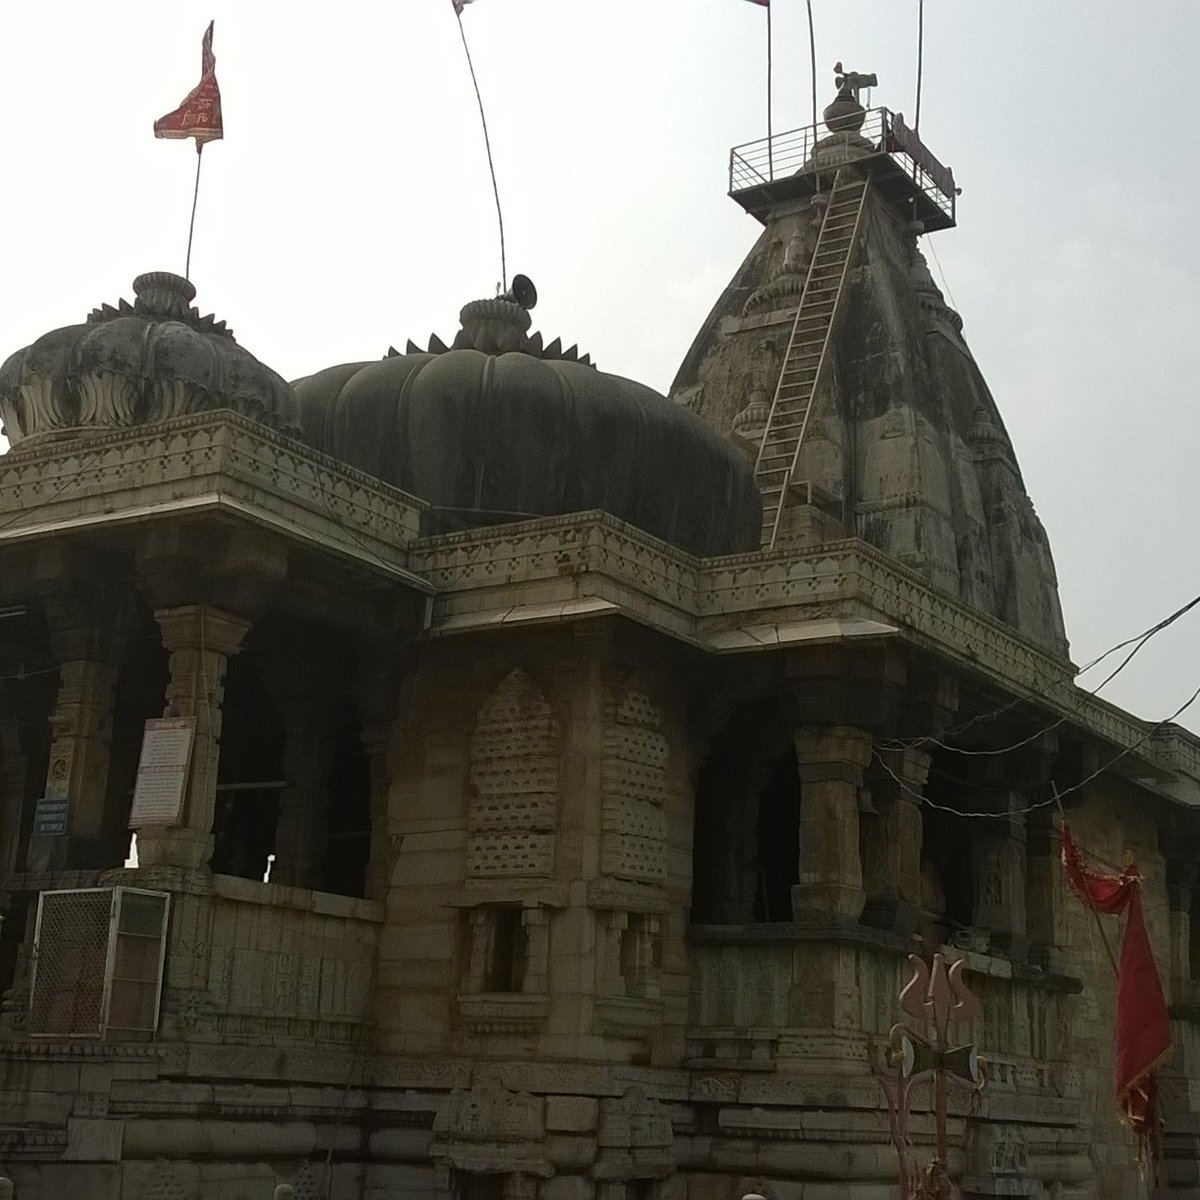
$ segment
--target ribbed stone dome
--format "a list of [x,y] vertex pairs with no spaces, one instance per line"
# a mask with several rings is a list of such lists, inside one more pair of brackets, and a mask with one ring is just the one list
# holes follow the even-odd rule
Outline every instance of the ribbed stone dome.
[[299,431],[297,400],[287,382],[240,346],[224,323],[189,306],[196,293],[191,282],[167,272],[142,274],[134,282],[135,301],[94,309],[83,324],[53,330],[10,357],[0,368],[0,419],[12,446],[99,428],[147,424],[198,411],[228,408],[286,433]]
[[449,348],[434,337],[424,353],[413,345],[380,361],[339,365],[292,383],[300,404],[304,437],[311,445],[429,502],[442,529],[595,509],[603,510],[684,550],[706,556],[758,548],[762,507],[750,466],[736,448],[694,415],[641,384],[601,372],[556,341],[544,348],[540,334],[528,336],[529,314],[508,300],[474,301],[461,311],[463,327]]

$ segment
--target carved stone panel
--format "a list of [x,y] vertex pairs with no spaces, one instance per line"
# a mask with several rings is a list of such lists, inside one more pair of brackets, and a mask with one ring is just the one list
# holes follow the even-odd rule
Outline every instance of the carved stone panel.
[[543,1099],[528,1094],[509,1091],[493,1080],[482,1080],[468,1090],[454,1090],[435,1116],[430,1154],[436,1162],[455,1171],[494,1174],[519,1174],[545,1178],[553,1172],[544,1155],[543,1144],[544,1134]]
[[662,883],[666,873],[667,822],[663,804],[667,796],[669,745],[662,731],[662,713],[646,694],[630,688],[613,688],[606,695],[604,733],[602,870],[607,874],[632,881]]
[[543,878],[552,875],[554,860],[554,830],[558,805],[559,769],[558,736],[552,711],[537,683],[524,671],[516,668],[507,675],[481,707],[470,747],[471,779],[475,790],[469,807],[468,878]]

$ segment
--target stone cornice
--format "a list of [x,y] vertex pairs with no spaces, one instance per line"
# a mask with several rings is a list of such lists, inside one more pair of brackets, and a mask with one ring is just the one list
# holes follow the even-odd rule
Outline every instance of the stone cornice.
[[[1151,734],[1154,727],[1074,686],[1075,666],[1022,636],[1015,629],[930,586],[925,579],[856,538],[798,551],[755,552],[706,560],[687,555],[601,512],[593,511],[421,540],[413,545],[410,563],[437,587],[432,629],[453,621],[462,630],[496,624],[501,612],[521,612],[521,605],[545,605],[547,614],[568,601],[597,596],[611,603],[595,613],[614,612],[711,651],[736,628],[780,626],[833,617],[857,618],[897,627],[903,640],[974,673],[1101,738],[1152,772],[1200,779],[1200,740],[1177,728]],[[1189,801],[1200,804],[1200,790]]]
[[699,560],[597,510],[425,538],[418,537],[423,503],[298,442],[228,411],[185,416],[156,426],[79,436],[0,456],[0,546],[86,527],[100,528],[188,511],[224,510],[365,566],[421,591],[433,593],[430,634],[460,634],[502,624],[577,621],[616,613],[708,653],[760,653],[804,640],[804,626],[838,629],[836,621],[873,622],[924,652],[942,658],[1128,752],[1129,773],[1156,776],[1160,790],[1183,803],[1200,804],[1200,740],[1174,726],[1159,730],[1075,687],[1073,665],[1021,636],[1016,630],[932,587],[923,578],[859,540]]
[[0,545],[83,528],[99,528],[181,512],[223,509],[316,545],[428,591],[428,587],[408,570],[406,545],[418,535],[424,505],[416,499],[270,429],[226,410],[192,415],[153,426],[97,434],[84,433],[0,456]]

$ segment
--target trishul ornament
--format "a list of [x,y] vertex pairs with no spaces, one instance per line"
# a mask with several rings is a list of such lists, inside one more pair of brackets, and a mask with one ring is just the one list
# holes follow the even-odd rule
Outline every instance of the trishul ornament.
[[[916,954],[908,957],[915,974],[899,995],[900,1006],[914,1021],[915,1026],[902,1022],[892,1026],[882,1062],[872,1064],[887,1099],[891,1135],[900,1161],[900,1200],[950,1200],[951,1190],[947,1166],[947,1114],[949,1085],[978,1093],[985,1084],[982,1062],[974,1045],[950,1046],[949,1033],[952,1022],[972,1020],[981,1012],[980,1002],[962,980],[964,965],[960,959],[947,967],[943,955],[936,954],[931,966]],[[922,1173],[908,1132],[914,1088],[925,1083],[930,1083],[936,1130],[936,1152]]]

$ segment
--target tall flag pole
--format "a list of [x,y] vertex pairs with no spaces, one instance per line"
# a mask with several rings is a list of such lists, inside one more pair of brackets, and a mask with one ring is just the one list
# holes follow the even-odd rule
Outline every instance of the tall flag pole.
[[502,272],[502,290],[507,293],[507,277],[505,239],[503,217],[485,111],[462,20],[463,9],[474,0],[451,0],[458,22],[460,34],[478,104],[498,219]]
[[812,124],[815,130],[818,121],[817,98],[816,61],[815,41],[812,0],[807,0],[807,10],[810,56],[810,66],[812,93]]
[[773,153],[773,35],[772,26],[773,6],[767,1],[767,109],[769,174],[772,181],[774,180]]
[[773,160],[773,53],[772,8],[771,0],[749,0],[754,4],[766,8],[767,12],[767,116],[768,138],[768,166],[770,180],[774,179]]
[[923,66],[924,0],[919,0],[918,15],[918,54],[915,117],[913,129],[914,134],[919,133],[919,128],[921,108],[921,101]]
[[189,92],[179,107],[154,122],[154,133],[157,138],[176,139],[195,138],[197,162],[193,201],[189,226],[185,276],[190,279],[190,267],[203,149],[207,142],[223,138],[223,125],[220,92],[215,72],[215,57],[212,50],[214,22],[210,21],[202,40],[202,57],[201,78],[199,84]]

